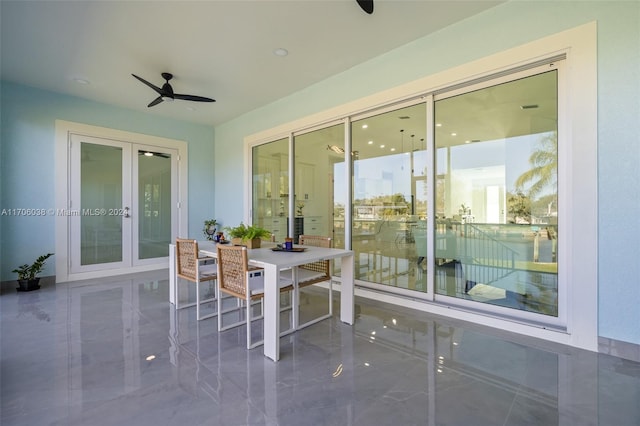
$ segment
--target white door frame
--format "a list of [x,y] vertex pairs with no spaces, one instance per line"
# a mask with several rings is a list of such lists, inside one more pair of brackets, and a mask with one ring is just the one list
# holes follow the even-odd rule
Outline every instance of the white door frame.
[[70,268],[71,252],[69,217],[74,212],[70,204],[71,194],[71,167],[70,144],[72,133],[92,137],[123,141],[133,144],[147,145],[177,150],[177,181],[175,198],[177,214],[172,217],[172,241],[179,235],[186,235],[188,228],[188,207],[187,203],[188,189],[188,159],[187,142],[142,134],[59,120],[56,120],[56,180],[55,184],[56,190],[55,228],[56,236],[56,282],[65,282],[100,277],[168,268],[168,256],[166,262],[149,264],[145,262],[124,268],[118,268],[106,270],[72,273]]

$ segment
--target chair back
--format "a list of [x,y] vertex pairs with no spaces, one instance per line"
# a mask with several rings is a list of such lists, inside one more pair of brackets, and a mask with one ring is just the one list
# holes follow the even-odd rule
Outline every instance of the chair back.
[[[330,260],[325,260],[308,263],[298,267],[304,269],[323,275],[313,278],[313,283],[326,281],[330,279],[331,275],[330,266]],[[329,237],[314,235],[303,235],[305,234],[299,236],[299,244],[302,245],[327,248],[331,248],[331,243],[332,239]],[[312,284],[308,281],[303,284]]]
[[247,293],[247,273],[249,269],[248,264],[248,259],[247,248],[244,246],[225,246],[218,243],[217,248],[218,274],[218,281],[220,290],[226,293],[233,295],[242,299],[246,299]]
[[198,256],[199,252],[197,240],[183,239],[178,238],[176,243],[177,276],[192,281],[197,281],[198,265]]

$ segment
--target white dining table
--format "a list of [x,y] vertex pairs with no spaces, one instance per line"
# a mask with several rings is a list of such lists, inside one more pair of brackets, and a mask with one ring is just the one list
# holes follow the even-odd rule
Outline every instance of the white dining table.
[[[341,259],[340,292],[340,321],[353,326],[355,320],[354,313],[354,254],[352,250],[333,248],[326,248],[311,246],[294,246],[307,248],[301,252],[273,251],[271,246],[248,250],[249,264],[264,268],[265,286],[263,319],[264,323],[264,355],[274,361],[278,361],[280,357],[280,348],[279,281],[280,270],[291,268],[296,268],[301,265],[312,262],[326,260]],[[211,241],[198,241],[200,253],[212,257],[217,257],[216,243]],[[170,270],[170,280],[176,280],[173,266]],[[175,246],[171,246],[170,253],[175,252]],[[175,288],[174,281],[170,287]],[[169,260],[173,263],[174,259]]]

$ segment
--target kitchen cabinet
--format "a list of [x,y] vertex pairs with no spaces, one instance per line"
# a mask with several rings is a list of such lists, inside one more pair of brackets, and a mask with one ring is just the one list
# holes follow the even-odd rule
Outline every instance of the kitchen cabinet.
[[328,236],[327,226],[326,222],[322,216],[305,216],[304,227],[305,234],[311,235],[315,235]]

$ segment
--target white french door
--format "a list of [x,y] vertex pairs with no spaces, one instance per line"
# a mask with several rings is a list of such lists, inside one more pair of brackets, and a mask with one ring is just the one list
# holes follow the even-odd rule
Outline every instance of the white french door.
[[110,270],[124,271],[141,266],[167,263],[169,243],[177,236],[177,181],[178,151],[175,149],[70,133],[69,158],[69,200],[68,221],[69,243],[69,274],[79,274]]

